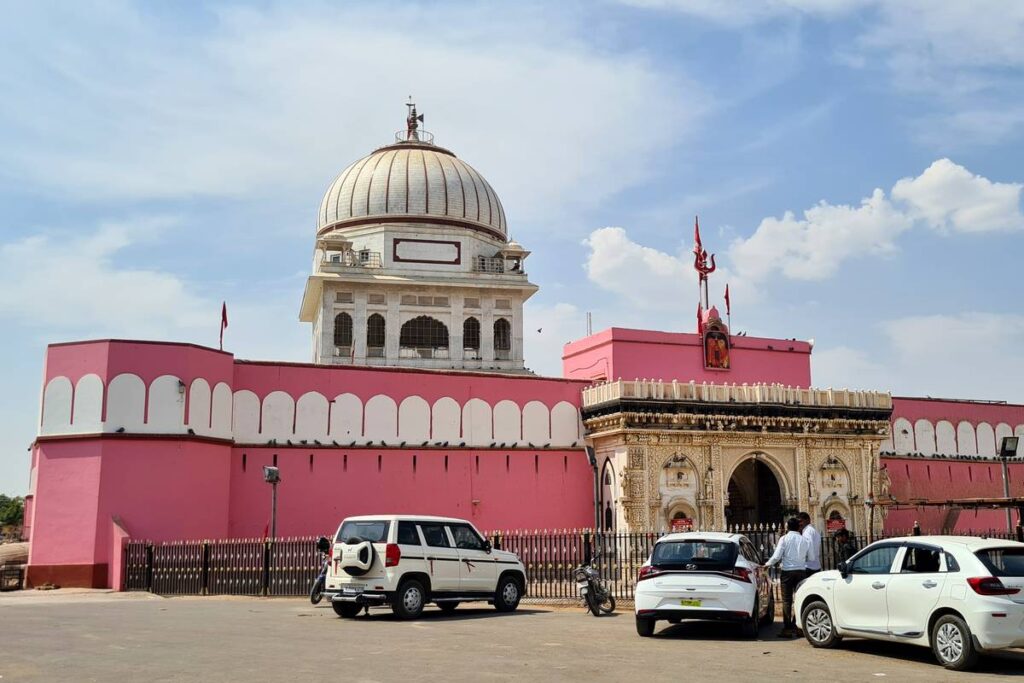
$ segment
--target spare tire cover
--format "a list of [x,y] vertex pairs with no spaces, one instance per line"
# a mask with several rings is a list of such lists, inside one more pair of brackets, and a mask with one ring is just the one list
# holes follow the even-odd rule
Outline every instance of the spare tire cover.
[[357,541],[355,542],[347,542],[342,545],[340,563],[341,568],[350,575],[355,576],[365,575],[373,565],[375,554],[373,544],[369,541]]

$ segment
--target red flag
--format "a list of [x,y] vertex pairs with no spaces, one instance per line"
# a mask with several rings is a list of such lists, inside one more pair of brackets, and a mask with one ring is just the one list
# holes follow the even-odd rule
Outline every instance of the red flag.
[[265,540],[269,537],[270,531],[270,522],[268,521],[265,527],[263,538]]
[[699,231],[699,217],[695,216],[694,249],[694,253],[698,255],[703,251],[702,244]]
[[223,350],[223,337],[224,331],[228,326],[228,319],[227,315],[226,302],[222,302],[222,314],[220,330],[220,338],[219,345],[221,350]]
[[698,302],[697,315],[697,333],[702,335],[703,330],[702,309],[702,305]]
[[725,289],[725,294],[724,298],[726,306],[727,311],[727,315],[731,314],[729,287],[728,282]]

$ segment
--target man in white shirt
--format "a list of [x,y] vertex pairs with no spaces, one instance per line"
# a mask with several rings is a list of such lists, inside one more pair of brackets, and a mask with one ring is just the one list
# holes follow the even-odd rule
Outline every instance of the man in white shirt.
[[806,578],[821,570],[821,535],[811,522],[809,514],[805,512],[800,512],[797,516],[800,523],[800,531],[808,546],[807,551]]
[[781,576],[780,580],[783,603],[783,629],[778,633],[779,637],[791,637],[798,635],[793,612],[793,599],[796,586],[804,579],[806,572],[808,548],[806,541],[799,531],[801,525],[796,517],[787,520],[787,533],[779,540],[771,557],[764,566],[769,568],[781,564]]

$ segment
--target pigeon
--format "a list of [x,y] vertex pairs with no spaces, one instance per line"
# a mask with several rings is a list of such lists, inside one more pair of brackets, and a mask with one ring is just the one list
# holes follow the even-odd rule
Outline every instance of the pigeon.
[[421,447],[424,447],[428,445],[429,441],[425,441],[421,443]]
[[537,447],[535,445],[530,442],[528,442],[528,447],[532,449]]
[[195,431],[191,428],[188,428],[186,432],[190,435],[195,435]]
[[123,433],[125,432],[125,428],[124,427],[120,427],[115,431],[118,433]]
[[356,441],[352,441],[349,445],[351,447],[355,446],[356,445]]
[[537,333],[541,333],[542,332],[542,328],[538,328],[537,331]]
[[496,444],[496,442],[491,442],[489,446],[489,448],[494,448]]
[[319,446],[322,445],[320,441],[314,439],[313,441],[315,445]]
[[443,447],[448,447],[449,443],[448,441],[444,441],[442,444]]
[[459,447],[465,447],[465,442],[460,442]]
[[399,447],[404,447],[406,445],[406,441],[402,441],[401,443],[400,441]]
[[291,440],[286,440],[287,445],[291,446],[292,445],[293,445]]
[[335,446],[339,446],[338,442],[336,440],[332,440],[332,444]]
[[307,445],[308,441],[304,439],[302,440],[300,440],[300,444],[305,445]]

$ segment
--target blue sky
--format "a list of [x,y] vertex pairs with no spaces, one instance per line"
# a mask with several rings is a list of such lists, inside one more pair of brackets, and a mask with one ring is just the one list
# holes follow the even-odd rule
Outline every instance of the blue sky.
[[542,288],[527,306],[527,364],[540,373],[558,373],[561,344],[584,334],[587,310],[598,329],[613,325],[682,330],[693,327],[696,286],[688,258],[694,213],[701,216],[705,245],[718,254],[713,299],[730,283],[735,331],[815,340],[814,384],[891,390],[895,393],[1024,401],[1024,287],[1021,274],[1024,111],[1024,4],[1012,0],[938,4],[927,0],[628,0],[624,2],[490,3],[28,3],[6,6],[0,28],[0,305],[0,351],[5,359],[0,406],[0,492],[27,490],[28,452],[37,416],[45,344],[93,337],[138,337],[216,344],[221,300],[227,300],[231,321],[225,347],[244,358],[307,360],[309,331],[296,320],[321,194],[342,167],[389,140],[403,122],[405,97],[414,95],[439,141],[485,174],[503,200],[513,236],[531,250],[529,276]]

